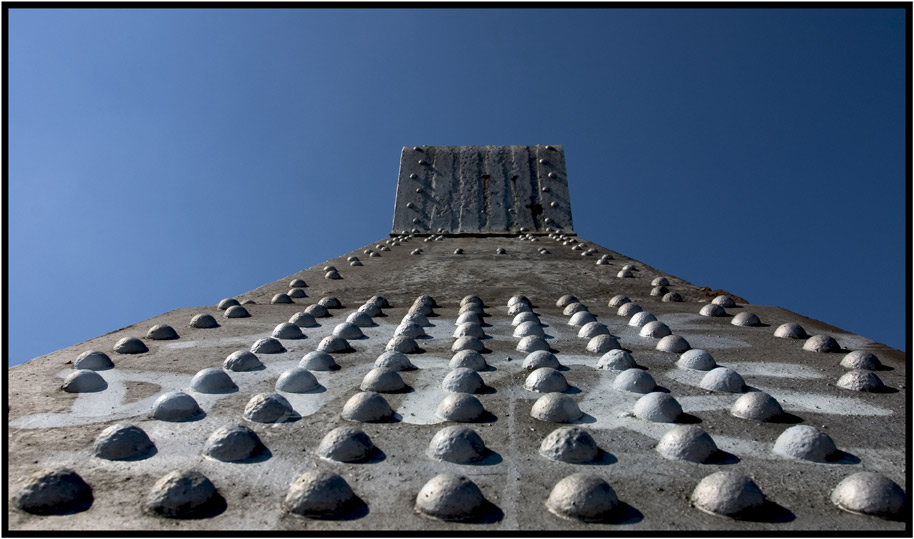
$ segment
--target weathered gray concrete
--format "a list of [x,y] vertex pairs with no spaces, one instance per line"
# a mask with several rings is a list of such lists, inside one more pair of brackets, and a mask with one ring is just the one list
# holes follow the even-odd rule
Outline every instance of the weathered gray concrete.
[[[765,327],[733,327],[728,319],[747,307],[728,308],[729,317],[711,318],[697,314],[710,292],[618,254],[605,266],[548,238],[535,243],[514,238],[461,238],[424,243],[424,256],[409,256],[417,237],[345,271],[341,281],[321,279],[322,267],[361,253],[367,246],[236,297],[251,301],[251,318],[221,319],[219,328],[205,329],[186,327],[197,312],[219,313],[215,305],[176,310],[10,369],[8,435],[10,498],[35,471],[59,464],[73,469],[91,485],[96,499],[89,510],[62,517],[39,517],[10,508],[10,529],[122,530],[261,529],[565,530],[590,529],[677,530],[902,530],[903,523],[840,511],[829,499],[841,479],[862,470],[882,473],[905,488],[906,360],[904,353],[776,307],[751,305]],[[797,422],[825,431],[849,457],[829,464],[788,459],[772,452],[775,440],[793,423],[764,423],[733,417],[729,410],[742,393],[711,393],[698,386],[705,372],[678,368],[676,355],[655,350],[656,339],[643,337],[606,303],[616,294],[627,295],[696,347],[710,351],[718,364],[737,370],[749,386],[770,393]],[[384,295],[393,305],[364,330],[367,339],[350,341],[356,352],[333,355],[341,370],[313,372],[322,388],[307,394],[283,393],[302,419],[287,423],[245,423],[260,436],[272,456],[246,464],[220,462],[203,456],[204,443],[216,428],[244,421],[241,414],[252,395],[275,391],[276,380],[373,295]],[[618,371],[596,369],[601,354],[592,354],[555,301],[573,292],[651,375],[730,457],[713,465],[667,460],[653,448],[672,425],[641,420],[632,414],[640,394],[613,390]],[[546,459],[538,453],[543,439],[560,425],[531,418],[531,406],[543,394],[524,390],[526,355],[516,351],[507,300],[517,293],[530,297],[571,388],[568,392],[584,414],[575,424],[589,431],[608,456],[594,464],[570,464]],[[448,373],[461,297],[477,294],[486,304],[484,356],[490,368],[479,373],[490,390],[475,395],[492,416],[488,422],[469,424],[495,454],[472,466],[437,461],[425,456],[429,442],[445,423],[433,413],[447,393],[440,385]],[[339,417],[345,403],[354,394],[417,296],[431,294],[439,303],[419,344],[425,352],[407,356],[419,369],[399,372],[410,391],[384,395],[396,414],[393,423],[353,423]],[[266,369],[230,373],[239,391],[225,394],[192,393],[189,383],[200,369],[220,366],[231,352],[243,350],[322,296],[336,296],[344,304],[315,328],[302,328],[307,338],[283,341],[287,352],[259,356]],[[739,521],[709,515],[691,506],[688,499],[700,480],[714,471],[733,469],[753,478],[768,498],[785,509],[787,522]],[[143,508],[149,489],[169,470],[188,467],[204,473],[227,500],[225,512],[206,520],[173,520],[149,515]],[[293,479],[314,468],[339,473],[367,505],[368,513],[353,520],[310,520],[285,513],[280,505]],[[468,475],[503,515],[496,523],[470,524],[431,520],[413,513],[416,495],[426,482],[443,471]],[[561,479],[577,471],[602,475],[633,512],[618,524],[582,523],[561,519],[544,510],[551,491]],[[146,430],[159,452],[137,461],[109,461],[91,456],[94,439],[106,426],[128,421]],[[358,426],[385,455],[358,465],[324,460],[317,452],[321,438],[338,426]],[[878,372],[890,393],[845,391],[834,384],[847,370],[839,364],[849,350],[872,351],[887,368]],[[116,368],[99,371],[110,387],[99,393],[70,394],[60,387],[80,353],[92,349],[108,352]],[[147,417],[156,398],[169,390],[190,392],[207,414],[200,420],[183,422],[158,421]],[[803,340],[775,338],[774,329],[784,322],[799,322],[809,333],[833,335],[845,353],[816,353],[802,350]],[[178,329],[179,340],[146,342],[151,351],[127,356],[110,352],[122,337],[138,336],[160,322]],[[269,304],[294,276],[312,283],[308,298],[289,304]],[[671,304],[649,295],[652,278],[666,275],[685,301]],[[631,280],[615,278],[619,266],[632,262],[640,269]],[[553,254],[542,256],[536,250],[546,244]],[[504,246],[510,255],[494,255],[497,246]]]
[[[423,242],[421,236],[376,242],[237,296],[251,316],[243,319],[218,316],[217,297],[207,306],[176,310],[30,361],[8,370],[8,502],[36,472],[63,467],[78,473],[92,489],[92,506],[63,516],[39,516],[8,506],[10,530],[152,530],[156,532],[207,530],[328,530],[364,533],[376,530],[458,531],[464,533],[547,530],[554,533],[717,530],[794,533],[801,531],[904,531],[905,522],[843,511],[830,499],[839,482],[857,472],[876,472],[906,489],[907,369],[905,353],[777,307],[744,304],[740,299],[720,317],[700,316],[699,310],[722,291],[701,288],[598,245],[592,257],[547,235],[535,242],[515,237],[448,236],[441,241]],[[572,293],[607,329],[629,355],[684,411],[675,424],[650,421],[636,416],[634,407],[643,394],[615,389],[614,382],[626,371],[598,368],[602,353],[591,352],[556,300]],[[416,369],[397,370],[406,387],[383,396],[393,413],[391,422],[357,422],[340,416],[420,295],[436,299],[417,352],[406,357]],[[572,399],[582,414],[567,425],[532,418],[534,403],[545,394],[525,389],[525,353],[518,351],[509,299],[518,294],[529,298],[568,387],[561,395]],[[441,386],[450,369],[462,297],[476,295],[484,302],[482,387],[473,395],[486,412],[472,423],[450,423],[435,414],[450,392]],[[737,372],[747,386],[736,393],[708,391],[699,385],[708,371],[678,367],[679,354],[657,350],[658,338],[644,336],[607,302],[616,295],[625,295],[695,348],[709,352],[717,364]],[[228,355],[251,346],[310,305],[332,295],[343,304],[302,329],[304,339],[282,339],[283,352],[258,355],[263,367],[228,372],[238,390],[221,393],[194,392],[192,378],[204,368],[221,368]],[[352,351],[331,354],[339,370],[311,370],[319,385],[306,393],[282,392],[276,382],[373,296],[383,296],[391,303],[350,344]],[[226,502],[202,519],[165,518],[151,513],[146,504],[155,483],[174,470],[200,472]],[[754,520],[734,520],[700,511],[689,501],[701,480],[719,470],[750,477],[768,500]],[[619,501],[609,521],[589,522],[561,517],[547,510],[547,501],[559,482],[577,472],[605,479]],[[468,523],[438,520],[415,513],[418,494],[429,481],[443,473],[465,476],[477,486],[486,502]],[[304,474],[338,473],[358,499],[348,514],[314,520],[288,512],[290,485]],[[93,444],[102,430],[119,423],[132,423],[147,433],[156,451],[133,460],[109,460],[93,456]],[[443,427],[458,424],[472,428],[491,452],[475,462],[460,464],[427,456],[430,443]],[[809,425],[828,435],[840,451],[822,463],[774,453],[774,442],[792,425]],[[254,431],[267,450],[241,462],[225,462],[205,455],[206,440],[219,428],[242,424]],[[703,429],[719,450],[702,463],[664,457],[655,447],[668,431],[686,426]],[[67,393],[61,386],[80,354],[92,349],[107,353],[115,368],[97,371],[108,387],[94,393]],[[886,389],[878,392],[850,391],[835,384],[848,371],[840,361],[855,349],[874,353],[883,367],[877,372]],[[338,427],[360,428],[378,450],[357,463],[325,458],[320,441]],[[583,429],[601,450],[596,458],[557,460],[558,451],[540,453],[545,439],[562,425]],[[747,391],[764,391],[778,401],[784,412],[776,421],[756,421],[733,416],[730,408]],[[158,398],[174,390],[190,394],[204,412],[183,421],[164,421],[149,417]],[[277,392],[294,412],[271,424],[244,419],[245,408],[254,395]],[[809,335],[831,335],[842,349],[836,354],[803,350],[804,339],[776,338],[774,329],[787,322],[799,323]],[[270,303],[298,277],[309,283],[308,296],[286,304]],[[665,277],[683,302],[666,302],[650,293],[657,277]],[[128,336],[141,339],[149,351],[132,354],[113,353],[114,344]],[[180,338],[166,341],[145,338],[155,324],[172,325]],[[763,324],[754,328],[730,324],[734,314],[751,310]],[[189,325],[199,313],[215,314],[220,326],[203,330]],[[342,268],[340,280],[323,279],[327,264]],[[632,278],[616,278],[621,267],[633,264]],[[365,265],[352,267],[345,261],[357,255]],[[422,256],[408,254],[421,244]]]
[[535,146],[438,146],[403,147],[392,230],[392,235],[413,231],[424,233],[464,234],[475,233],[519,233],[523,227],[526,231],[544,233],[547,227],[563,229],[566,233],[573,234],[570,201],[562,146],[539,145]]

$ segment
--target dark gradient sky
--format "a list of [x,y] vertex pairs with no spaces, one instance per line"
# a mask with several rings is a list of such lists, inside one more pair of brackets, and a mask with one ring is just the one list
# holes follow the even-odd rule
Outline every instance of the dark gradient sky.
[[906,113],[905,10],[899,9],[786,9],[263,10],[9,10],[9,154],[8,201],[9,365],[17,364],[176,308],[209,305],[385,237],[390,232],[400,148],[405,145],[564,144],[575,226],[580,236],[701,286],[725,289],[754,303],[784,307],[900,349],[905,349]]

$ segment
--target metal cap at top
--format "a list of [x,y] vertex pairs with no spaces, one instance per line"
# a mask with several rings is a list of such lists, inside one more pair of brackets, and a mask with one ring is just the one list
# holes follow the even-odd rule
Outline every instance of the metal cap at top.
[[570,203],[563,148],[559,145],[528,146],[409,146],[402,149],[392,235],[407,233],[482,234],[547,233],[549,229],[573,233]]

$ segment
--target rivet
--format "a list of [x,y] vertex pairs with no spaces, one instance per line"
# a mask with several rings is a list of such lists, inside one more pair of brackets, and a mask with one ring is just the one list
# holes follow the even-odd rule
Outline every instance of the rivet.
[[831,437],[812,426],[804,425],[795,425],[785,430],[775,441],[773,453],[797,459],[819,462],[824,462],[838,450]]
[[556,173],[552,172],[550,172],[547,174],[548,178],[553,179],[557,178],[557,177]]
[[872,472],[859,472],[843,479],[833,491],[831,497],[832,502],[842,509],[853,513],[873,515],[884,518],[891,518],[901,513],[905,505],[905,494],[899,485],[885,476]]
[[555,392],[544,394],[535,402],[531,409],[530,415],[533,417],[542,421],[558,423],[569,423],[575,421],[583,415],[578,405],[570,396]]
[[733,472],[716,472],[702,479],[693,492],[691,498],[693,504],[699,509],[709,513],[727,516],[746,515],[759,511],[764,505],[765,501],[764,496],[756,483],[746,476]]
[[[409,178],[414,180],[417,179],[418,179],[418,175],[414,173],[411,173],[409,176]],[[421,161],[420,162],[421,164]]]
[[745,383],[742,377],[737,372],[725,367],[718,367],[709,371],[702,379],[699,384],[701,388],[716,392],[737,393],[742,393],[745,389]]
[[203,454],[215,459],[226,462],[234,462],[247,460],[260,454],[266,448],[256,433],[246,426],[238,424],[221,426],[211,434],[204,445]]
[[322,470],[312,470],[304,473],[291,484],[282,503],[284,509],[291,513],[309,518],[333,520],[353,511],[360,506],[359,500],[345,480],[335,473]]
[[682,460],[701,463],[706,462],[719,450],[711,437],[698,426],[690,425],[678,425],[669,430],[661,438],[655,449],[665,458],[672,460]]
[[624,391],[633,393],[644,394],[652,392],[656,387],[656,383],[653,377],[644,370],[636,368],[631,368],[624,371],[617,376],[613,382],[613,388],[619,391]]
[[576,464],[582,464],[592,462],[600,456],[600,449],[591,435],[585,430],[578,427],[560,427],[552,432],[542,441],[539,451],[540,455],[551,460],[561,461]]
[[762,422],[769,422],[774,420],[783,414],[783,410],[779,402],[768,394],[762,391],[748,392],[738,398],[731,408],[730,413],[736,417]]
[[485,507],[486,501],[478,486],[465,476],[449,473],[436,476],[425,484],[416,497],[415,510],[420,513],[439,520],[465,522],[479,518]]

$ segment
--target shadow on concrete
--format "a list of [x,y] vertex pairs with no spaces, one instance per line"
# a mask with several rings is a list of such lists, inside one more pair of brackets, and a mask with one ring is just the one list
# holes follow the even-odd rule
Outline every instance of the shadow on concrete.
[[620,501],[616,508],[610,513],[610,518],[605,522],[611,524],[634,524],[643,520],[645,515],[629,504],[625,502]]
[[230,372],[254,372],[259,371],[266,370],[266,366],[262,364],[256,367],[239,370],[229,369]]
[[368,515],[370,511],[367,504],[359,496],[354,496],[342,513],[324,516],[308,516],[307,518],[319,520],[350,521],[360,519]]
[[351,462],[354,464],[374,464],[382,462],[386,460],[387,456],[385,452],[379,448],[376,447],[371,453],[367,459],[361,461]]
[[471,462],[461,463],[461,464],[473,466],[493,466],[499,464],[503,461],[503,457],[498,453],[494,451],[490,451],[485,457],[477,461]]
[[487,500],[485,500],[476,518],[466,521],[467,523],[484,524],[491,524],[499,522],[504,519],[504,512],[497,506]]
[[[299,392],[295,392],[292,394],[318,394],[323,393],[327,391],[326,387],[319,384],[319,385],[312,389],[307,391]],[[333,370],[337,370],[339,369],[335,369]]]
[[841,450],[838,450],[825,461],[830,464],[853,465],[859,464],[861,461],[861,459],[855,455]]
[[[381,396],[388,394],[406,394],[415,392],[415,390],[412,386],[404,385],[405,386],[397,390],[378,392]],[[364,391],[370,391],[369,389]]]
[[197,414],[186,418],[175,420],[161,420],[170,423],[187,423],[201,421],[206,418],[207,414],[202,410]]
[[205,505],[192,512],[186,513],[181,515],[180,519],[192,519],[196,520],[212,518],[221,514],[226,510],[227,506],[226,500],[217,492]]
[[618,459],[611,453],[600,448],[600,454],[592,461],[588,463],[581,463],[586,464],[598,466],[606,466],[614,464],[618,462]]
[[137,461],[144,460],[156,455],[158,453],[158,449],[153,445],[145,451],[130,456],[126,458],[112,459],[104,459],[107,460],[111,460],[119,462],[132,462]]
[[252,464],[261,463],[266,461],[270,459],[273,455],[271,451],[266,447],[262,446],[260,451],[253,456],[248,458],[239,460],[231,461],[232,464]]
[[788,509],[770,500],[766,500],[763,505],[758,511],[745,515],[740,515],[738,518],[746,521],[768,523],[784,523],[791,522],[796,519],[796,515]]
[[291,423],[295,423],[301,420],[302,416],[297,413],[293,411],[292,413],[276,421],[266,422],[252,421],[252,422],[264,425],[278,424]]
[[574,421],[570,422],[570,424],[588,424],[596,422],[596,418],[588,413],[583,413],[581,417]]
[[239,391],[239,387],[236,385],[234,383],[232,387],[223,391],[211,391],[203,392],[197,391],[190,389],[191,392],[205,394],[218,394],[222,395],[236,393]]
[[675,424],[697,424],[702,422],[701,418],[698,417],[692,414],[686,413],[681,413],[678,417]]
[[768,422],[778,424],[795,424],[802,423],[804,420],[800,417],[794,414],[788,412],[784,412],[776,417],[772,419]]
[[742,459],[733,454],[722,450],[718,450],[709,458],[706,464],[719,465],[730,465],[739,463]]

